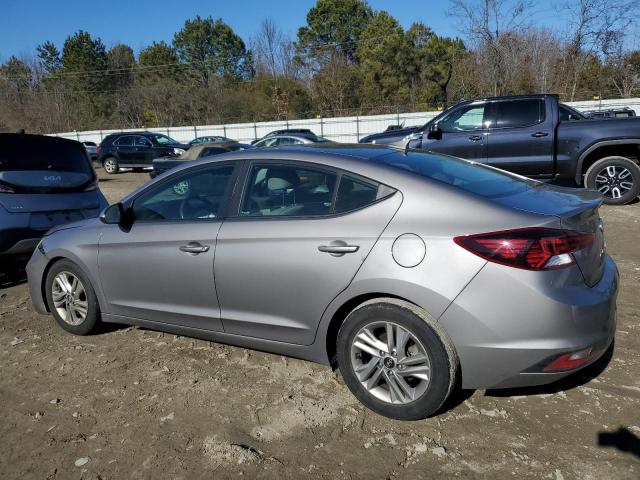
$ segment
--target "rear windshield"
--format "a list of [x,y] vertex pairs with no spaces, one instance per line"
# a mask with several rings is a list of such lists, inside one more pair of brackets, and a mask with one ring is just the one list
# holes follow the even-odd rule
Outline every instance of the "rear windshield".
[[531,188],[535,183],[489,167],[453,157],[411,151],[405,154],[395,153],[378,157],[374,159],[395,168],[406,170],[427,178],[443,183],[486,198],[496,198],[520,193]]
[[86,152],[82,144],[49,137],[34,135],[10,134],[0,134],[0,172],[11,171],[34,171],[38,170],[47,171],[74,172],[92,174],[92,169],[87,159]]

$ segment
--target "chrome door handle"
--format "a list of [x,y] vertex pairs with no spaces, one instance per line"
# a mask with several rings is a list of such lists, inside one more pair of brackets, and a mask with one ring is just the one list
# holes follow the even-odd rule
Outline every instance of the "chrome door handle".
[[355,245],[349,245],[343,244],[345,245],[322,245],[317,247],[320,252],[329,253],[333,256],[341,256],[347,253],[353,253],[359,251],[359,246]]
[[482,136],[480,135],[473,135],[469,137],[469,140],[476,142],[482,140]]
[[189,242],[188,244],[180,246],[179,249],[181,252],[188,253],[192,255],[195,255],[209,251],[209,246],[200,244],[199,242]]
[[533,137],[538,138],[545,137],[549,135],[549,133],[545,132],[537,132],[530,135]]

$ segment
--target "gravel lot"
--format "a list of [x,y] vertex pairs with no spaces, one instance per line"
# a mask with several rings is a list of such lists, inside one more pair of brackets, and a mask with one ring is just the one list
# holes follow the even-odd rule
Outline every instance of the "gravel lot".
[[[601,209],[606,222],[608,247],[621,272],[616,345],[611,361],[604,360],[576,377],[550,387],[513,391],[461,391],[438,417],[416,422],[391,421],[367,411],[353,398],[338,374],[327,367],[293,359],[136,328],[112,328],[90,337],[75,337],[63,332],[50,317],[34,314],[22,270],[4,267],[0,276],[0,439],[0,478],[66,479],[71,478],[331,478],[362,479],[456,477],[461,478],[640,479],[640,202],[629,206]],[[115,201],[149,178],[143,173],[126,173],[102,179],[100,185],[110,201]]]

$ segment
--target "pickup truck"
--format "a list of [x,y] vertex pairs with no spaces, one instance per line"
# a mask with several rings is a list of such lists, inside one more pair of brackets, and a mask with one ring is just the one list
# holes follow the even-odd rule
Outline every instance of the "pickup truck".
[[422,126],[399,129],[367,136],[361,139],[361,143],[389,144],[404,148],[419,148],[480,162],[518,174],[540,180],[582,186],[601,191],[607,204],[625,204],[634,200],[640,192],[640,118],[590,119],[568,106],[560,103],[557,95],[539,94],[535,95],[496,97],[461,102],[446,110]]

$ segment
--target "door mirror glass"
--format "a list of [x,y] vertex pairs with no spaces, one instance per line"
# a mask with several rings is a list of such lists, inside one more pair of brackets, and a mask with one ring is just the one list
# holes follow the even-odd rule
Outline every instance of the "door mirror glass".
[[433,123],[435,124],[430,125],[427,136],[428,139],[434,139],[438,140],[442,138],[442,131],[438,123]]
[[124,216],[124,209],[122,203],[117,203],[112,205],[111,205],[104,210],[100,216],[101,221],[106,224],[121,224],[123,220]]

